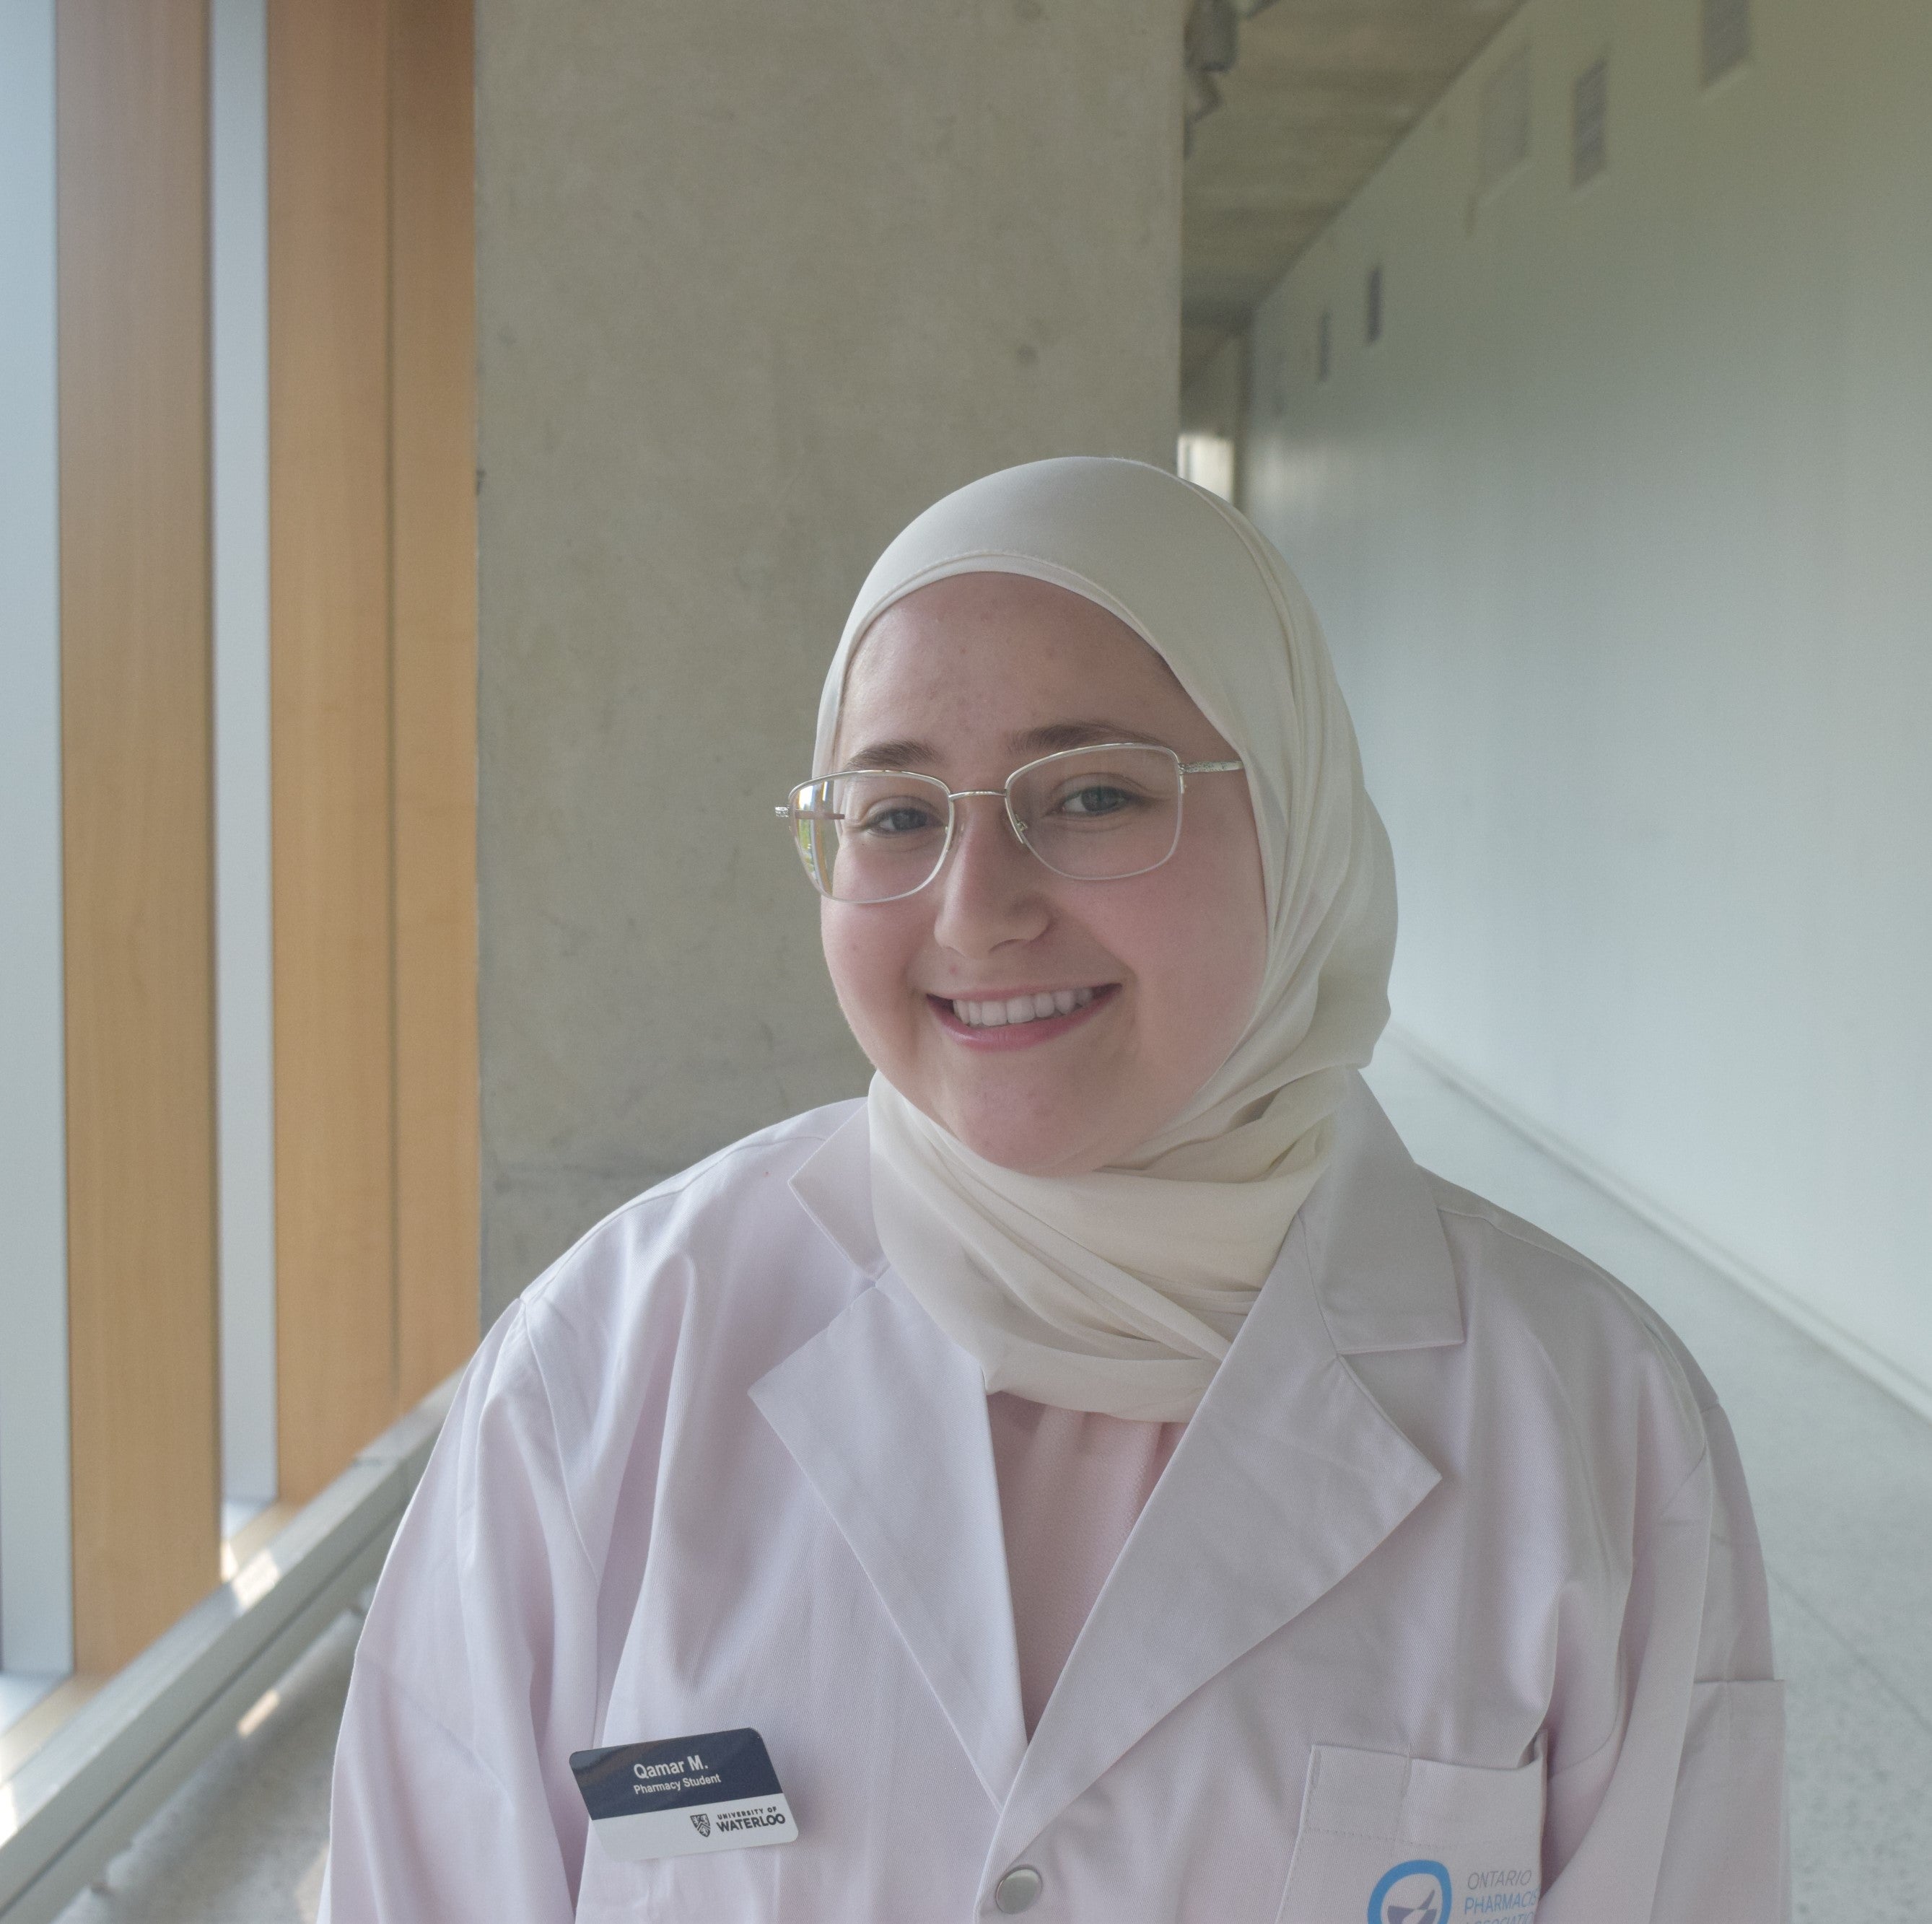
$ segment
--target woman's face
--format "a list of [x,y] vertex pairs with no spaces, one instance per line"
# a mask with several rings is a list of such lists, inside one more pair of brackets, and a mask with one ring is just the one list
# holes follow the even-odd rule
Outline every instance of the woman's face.
[[[871,1061],[908,1100],[986,1160],[1037,1175],[1075,1175],[1124,1160],[1178,1112],[1226,1059],[1254,1010],[1263,973],[1267,931],[1258,842],[1244,777],[1214,773],[1188,780],[1179,845],[1164,866],[1128,879],[1083,881],[1056,875],[1018,843],[997,799],[962,800],[954,845],[938,878],[914,895],[881,905],[822,904],[823,946],[844,1015]],[[951,790],[998,789],[1013,769],[1042,755],[1092,742],[1141,740],[1172,748],[1184,762],[1234,759],[1234,750],[1192,703],[1162,659],[1122,622],[1078,595],[1027,577],[980,572],[946,578],[907,596],[873,624],[850,665],[832,765],[897,767],[940,777]],[[1090,991],[1092,999],[1066,1016],[989,1025],[962,1019],[955,1003],[999,1001],[1063,991]]]

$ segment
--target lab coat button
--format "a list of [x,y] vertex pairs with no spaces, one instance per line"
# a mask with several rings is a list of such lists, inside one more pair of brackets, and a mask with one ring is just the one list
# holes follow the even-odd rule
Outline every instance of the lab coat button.
[[1016,1913],[1028,1910],[1040,1895],[1044,1881],[1038,1871],[1030,1865],[1022,1865],[1010,1869],[999,1881],[994,1892],[995,1906],[1002,1913]]

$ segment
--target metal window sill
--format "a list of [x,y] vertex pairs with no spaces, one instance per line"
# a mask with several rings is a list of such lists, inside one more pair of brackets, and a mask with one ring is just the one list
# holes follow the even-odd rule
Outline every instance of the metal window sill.
[[331,1622],[376,1579],[393,1533],[425,1465],[456,1386],[454,1376],[360,1453],[346,1471],[239,1565],[233,1578],[203,1600],[132,1662],[106,1681],[0,1785],[0,1916],[8,1924],[50,1924]]

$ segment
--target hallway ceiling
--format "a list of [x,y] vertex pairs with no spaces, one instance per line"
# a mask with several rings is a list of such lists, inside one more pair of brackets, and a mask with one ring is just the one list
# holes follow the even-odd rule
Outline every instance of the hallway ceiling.
[[1452,80],[1516,11],[1520,0],[1262,0],[1264,9],[1240,21],[1234,65],[1215,76],[1224,104],[1197,123],[1184,176],[1183,279],[1183,381],[1244,326],[1256,302],[1360,188],[1412,126],[1437,102]]

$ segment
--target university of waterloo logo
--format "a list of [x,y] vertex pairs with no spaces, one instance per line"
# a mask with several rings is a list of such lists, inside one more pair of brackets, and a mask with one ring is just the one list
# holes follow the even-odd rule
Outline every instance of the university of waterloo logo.
[[1374,1888],[1367,1909],[1368,1924],[1444,1924],[1453,1910],[1453,1893],[1447,1867],[1434,1860],[1414,1859],[1397,1864],[1384,1874]]
[[709,1816],[702,1812],[692,1814],[691,1820],[700,1835],[706,1837],[710,1834],[711,1825]]

